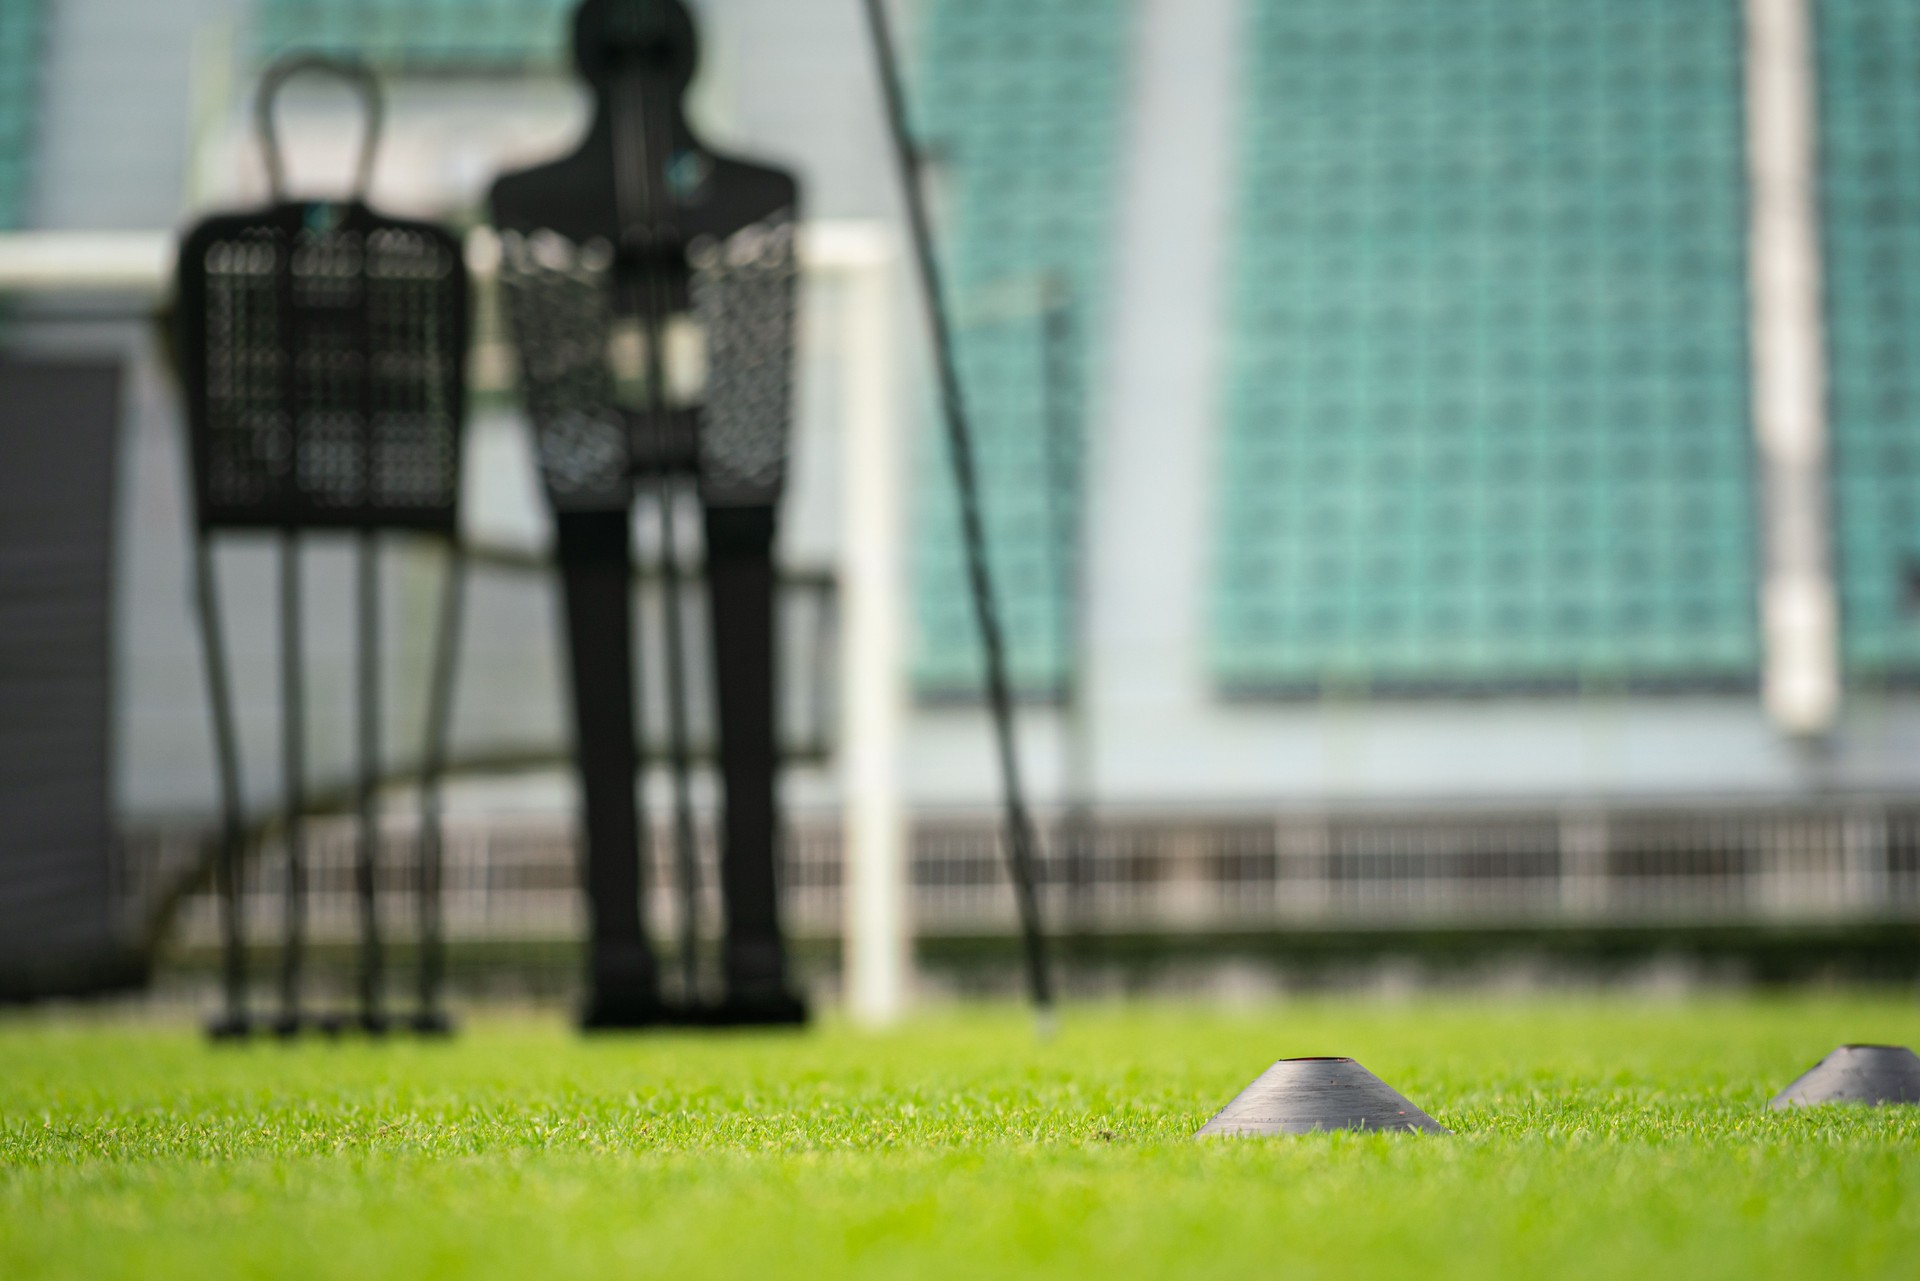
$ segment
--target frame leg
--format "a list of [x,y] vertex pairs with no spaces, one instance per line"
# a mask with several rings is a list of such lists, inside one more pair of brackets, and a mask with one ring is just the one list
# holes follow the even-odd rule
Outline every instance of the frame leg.
[[359,1023],[364,1031],[377,1034],[387,1029],[383,1005],[383,958],[378,910],[378,882],[380,843],[378,804],[381,699],[380,662],[380,575],[378,534],[371,530],[360,530],[357,541],[358,630],[358,776],[357,785],[358,835],[355,874],[361,933],[361,953],[358,980]]
[[450,730],[466,570],[465,555],[457,540],[449,544],[438,619],[421,788],[421,828],[416,887],[419,943],[418,1006],[413,1021],[415,1030],[428,1035],[451,1032],[451,1022],[441,1006],[445,959],[442,907],[443,840],[442,789]]
[[243,789],[213,554],[204,531],[195,533],[195,592],[215,746],[222,822],[215,877],[220,899],[223,960],[224,1011],[208,1028],[215,1040],[244,1037],[252,1030],[246,991],[247,984],[242,894],[244,842]]
[[280,980],[280,1011],[274,1030],[281,1036],[295,1036],[302,1028],[302,971],[304,951],[306,866],[304,839],[304,711],[300,541],[297,533],[289,529],[280,535],[280,568],[282,751],[286,861],[285,932]]
[[678,488],[672,475],[663,470],[656,482],[659,516],[662,610],[668,708],[669,766],[672,785],[675,868],[680,910],[680,1000],[690,1007],[699,1003],[698,942],[698,849],[692,793],[692,770],[681,574],[675,534]]

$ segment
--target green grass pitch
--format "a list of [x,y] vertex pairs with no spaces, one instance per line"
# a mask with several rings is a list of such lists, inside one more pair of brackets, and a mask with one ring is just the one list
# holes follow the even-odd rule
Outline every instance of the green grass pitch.
[[[883,1038],[832,1025],[806,1034],[580,1040],[553,1018],[478,1018],[455,1042],[210,1048],[186,1027],[108,1018],[15,1017],[0,1023],[0,1277],[650,1278],[655,1277],[1379,1277],[1704,1278],[1920,1276],[1920,1107],[1768,1112],[1769,1095],[1842,1041],[1920,1042],[1920,1006],[1909,1000],[1836,995],[1787,999],[1297,1001],[1238,1011],[1160,1005],[1069,1008],[1060,1035],[1042,1045],[1012,1008],[937,1012]],[[1277,1140],[1193,1142],[1194,1128],[1276,1056],[1351,1053],[1457,1132],[1453,1137],[1329,1135]]]

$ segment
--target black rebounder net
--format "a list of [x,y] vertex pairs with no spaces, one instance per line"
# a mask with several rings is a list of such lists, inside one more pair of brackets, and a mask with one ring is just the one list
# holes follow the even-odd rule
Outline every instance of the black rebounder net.
[[467,337],[466,281],[459,242],[439,227],[380,217],[359,204],[287,203],[254,213],[212,219],[198,227],[182,249],[180,283],[198,513],[202,527],[352,527],[453,531],[459,478],[463,364]]
[[631,502],[633,479],[661,470],[697,472],[704,501],[717,506],[769,504],[777,498],[784,480],[789,419],[797,263],[794,216],[787,210],[721,239],[705,236],[687,247],[693,334],[685,344],[664,337],[668,412],[657,416],[643,411],[645,354],[620,311],[615,250],[602,239],[580,244],[554,231],[503,234],[500,276],[520,358],[523,396],[535,429],[542,477],[555,509],[565,511],[625,510]]

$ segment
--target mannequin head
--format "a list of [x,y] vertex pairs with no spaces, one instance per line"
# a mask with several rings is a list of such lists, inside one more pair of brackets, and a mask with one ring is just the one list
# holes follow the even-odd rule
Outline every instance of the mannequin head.
[[692,17],[681,0],[584,0],[574,16],[574,59],[579,74],[598,91],[604,91],[621,70],[647,70],[664,76],[679,94],[684,92],[692,80],[698,58],[697,35]]

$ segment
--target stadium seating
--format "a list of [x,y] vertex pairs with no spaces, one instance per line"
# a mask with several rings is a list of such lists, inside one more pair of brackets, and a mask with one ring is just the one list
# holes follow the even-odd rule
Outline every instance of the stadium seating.
[[0,230],[16,228],[24,221],[33,148],[34,122],[43,15],[41,0],[9,0],[0,6]]
[[350,50],[380,66],[441,70],[505,70],[560,63],[568,38],[568,18],[577,0],[257,0],[253,39],[259,52],[267,57],[289,49]]
[[1605,5],[1542,0],[1295,0],[1248,6],[1242,145],[1210,631],[1212,677],[1224,692],[1250,694],[1747,687],[1757,678],[1755,507],[1748,387],[1740,4],[1735,0],[1615,0]]
[[1821,86],[1821,210],[1825,247],[1835,551],[1843,618],[1843,663],[1855,683],[1880,683],[1920,677],[1920,618],[1910,606],[1908,580],[1920,567],[1920,332],[1920,154],[1911,143],[1920,118],[1920,9],[1906,0],[1824,0],[1816,6]]
[[[1106,290],[1133,13],[1132,0],[1080,0],[1072,4],[1036,4],[1026,0],[933,0],[921,29],[916,129],[937,164],[964,385],[974,414],[990,550],[1016,684],[1028,695],[1053,693],[1070,663],[1075,543],[1080,501],[1081,393],[1098,358],[1077,318],[1098,314]],[[926,697],[966,697],[979,689],[981,668],[947,454],[936,432],[920,452],[914,577],[918,635],[914,664],[915,686]],[[1047,309],[1064,307],[1071,333],[1049,345]]]

